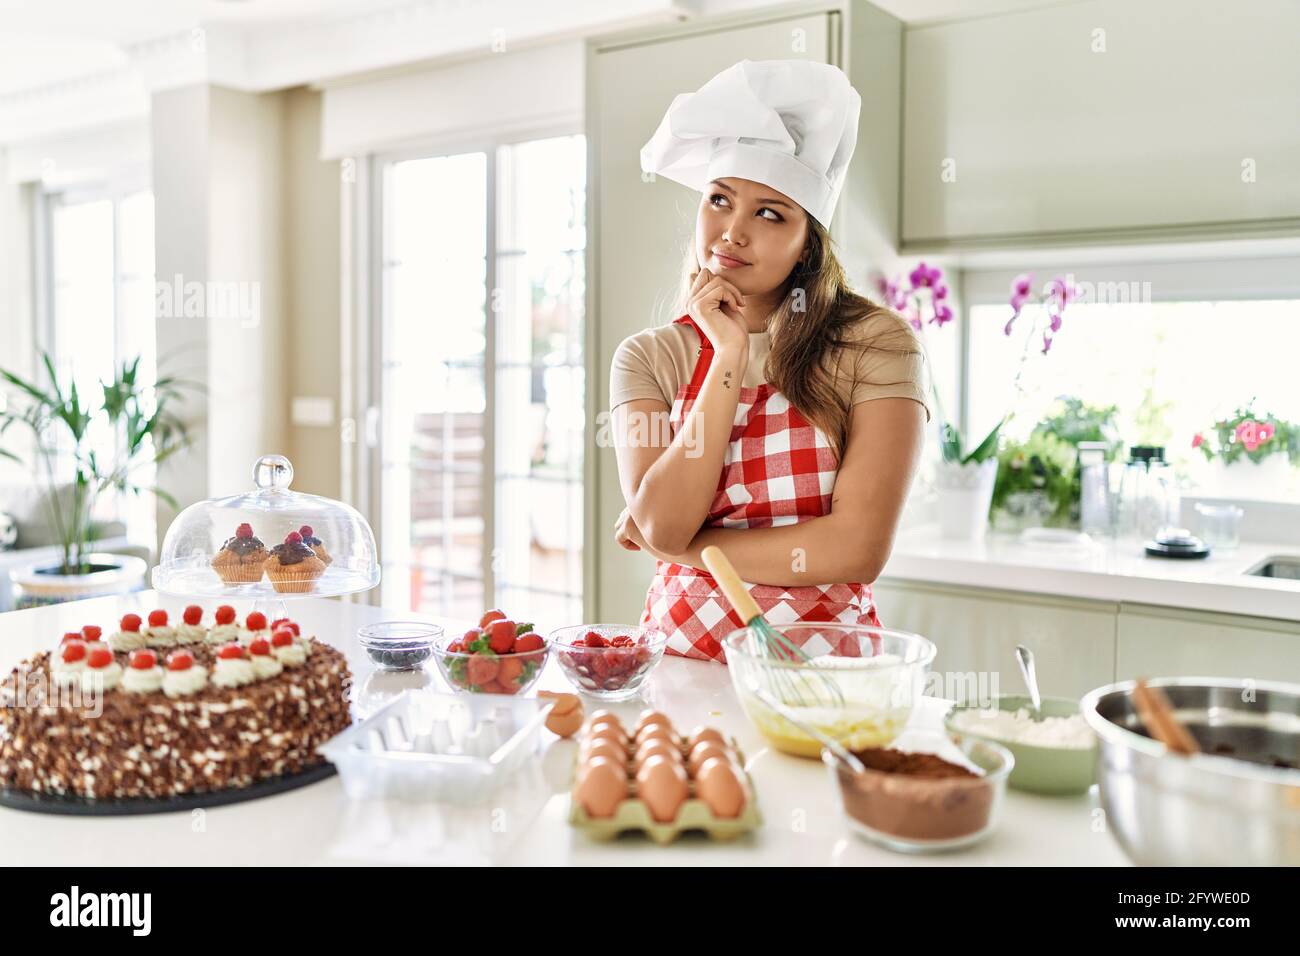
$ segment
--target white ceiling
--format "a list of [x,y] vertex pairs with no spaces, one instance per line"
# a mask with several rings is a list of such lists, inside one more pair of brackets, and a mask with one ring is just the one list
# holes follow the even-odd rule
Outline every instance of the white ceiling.
[[[37,90],[123,68],[130,62],[132,47],[163,38],[173,38],[197,27],[226,29],[252,43],[292,35],[297,29],[326,27],[350,19],[409,15],[412,11],[425,18],[446,18],[450,24],[501,7],[503,23],[513,23],[512,4],[498,0],[110,0],[0,0],[0,94]],[[877,5],[909,23],[995,14],[1071,0],[876,0]],[[771,0],[680,0],[662,5],[692,16],[729,12],[772,5]],[[639,0],[604,0],[597,25],[602,30],[625,7],[630,18],[645,14],[647,5]]]

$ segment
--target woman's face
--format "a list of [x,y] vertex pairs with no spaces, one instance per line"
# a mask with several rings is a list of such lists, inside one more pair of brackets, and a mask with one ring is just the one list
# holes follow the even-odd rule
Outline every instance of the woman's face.
[[790,275],[806,245],[809,227],[806,213],[798,204],[775,189],[746,179],[727,177],[712,182],[703,192],[698,214],[695,245],[698,264],[733,283],[743,295],[763,295],[779,288]]

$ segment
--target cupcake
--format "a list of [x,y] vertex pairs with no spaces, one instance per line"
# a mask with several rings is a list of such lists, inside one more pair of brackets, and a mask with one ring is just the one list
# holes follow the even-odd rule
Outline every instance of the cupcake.
[[263,564],[267,559],[268,553],[263,543],[253,533],[251,525],[244,523],[239,525],[234,536],[228,539],[210,563],[223,582],[230,584],[257,583],[261,580]]
[[316,580],[324,573],[325,565],[312,549],[305,544],[301,533],[294,531],[287,535],[283,544],[275,546],[263,566],[277,592],[297,593],[310,591]]
[[299,529],[299,533],[302,537],[303,543],[310,547],[317,557],[327,566],[331,564],[333,559],[328,553],[320,539],[314,536],[313,528],[309,525],[304,525]]

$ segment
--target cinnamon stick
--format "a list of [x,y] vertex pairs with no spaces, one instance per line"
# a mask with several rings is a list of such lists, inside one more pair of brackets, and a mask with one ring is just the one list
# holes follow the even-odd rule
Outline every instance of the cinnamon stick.
[[1169,751],[1184,755],[1199,753],[1199,747],[1194,737],[1175,717],[1172,705],[1162,689],[1148,685],[1145,679],[1137,679],[1132,696],[1135,708],[1141,721],[1153,738],[1164,744]]

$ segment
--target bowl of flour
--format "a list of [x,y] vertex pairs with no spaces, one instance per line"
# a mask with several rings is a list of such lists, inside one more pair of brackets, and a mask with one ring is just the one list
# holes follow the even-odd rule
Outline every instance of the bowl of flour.
[[945,719],[945,725],[950,731],[992,740],[1008,748],[1015,756],[1015,766],[1008,780],[1009,787],[1029,792],[1060,795],[1084,793],[1096,780],[1097,739],[1080,712],[1079,701],[1067,698],[1042,697],[1041,719],[1035,719],[1030,698],[1022,695],[1004,695],[995,698],[991,707],[971,706],[954,708]]

